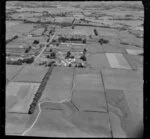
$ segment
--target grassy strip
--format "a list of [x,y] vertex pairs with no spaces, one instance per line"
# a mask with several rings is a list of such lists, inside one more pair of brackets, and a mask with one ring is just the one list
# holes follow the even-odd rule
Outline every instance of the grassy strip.
[[48,81],[54,67],[54,65],[52,64],[48,71],[45,75],[44,78],[43,78],[39,88],[38,87],[37,93],[36,93],[32,103],[31,104],[29,109],[28,114],[32,114],[34,111],[40,98],[41,98],[42,93],[47,83],[47,81]]

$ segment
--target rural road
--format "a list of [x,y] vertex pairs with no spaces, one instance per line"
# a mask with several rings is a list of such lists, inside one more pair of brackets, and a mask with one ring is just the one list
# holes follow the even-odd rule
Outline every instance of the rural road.
[[32,64],[33,65],[34,65],[38,58],[39,58],[46,48],[48,43],[52,43],[51,42],[53,39],[55,35],[53,35],[49,42],[45,44],[45,45],[38,56],[37,56]]
[[[53,102],[51,101],[46,101],[42,102],[39,102],[38,104],[39,112],[35,120],[31,126],[26,130],[22,133],[22,137],[23,136],[29,132],[33,127],[36,123],[41,113],[41,104],[48,102]],[[63,100],[59,102],[56,103],[62,103],[68,101],[66,98],[65,100]]]

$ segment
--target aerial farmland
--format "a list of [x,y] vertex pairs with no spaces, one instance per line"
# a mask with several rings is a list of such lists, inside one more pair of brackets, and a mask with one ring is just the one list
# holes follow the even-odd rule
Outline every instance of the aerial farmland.
[[143,130],[143,58],[144,54],[143,47],[143,34],[144,8],[141,2],[121,1],[123,2],[100,2],[96,1],[74,2],[47,1],[41,2],[32,1],[28,2],[14,1],[7,1],[6,4],[6,87],[6,109],[5,134],[10,135],[40,137],[86,137],[127,138],[138,137]]

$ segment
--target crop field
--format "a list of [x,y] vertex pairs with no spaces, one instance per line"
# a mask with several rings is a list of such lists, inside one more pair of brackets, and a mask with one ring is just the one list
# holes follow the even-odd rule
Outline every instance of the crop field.
[[33,99],[34,96],[39,86],[39,83],[26,83],[20,82],[22,83],[18,82],[11,82],[7,85],[6,92],[6,111],[10,112],[27,113],[28,113],[29,108],[31,103],[32,103]]
[[101,53],[96,53],[98,54],[89,54],[87,58],[87,63],[93,68],[97,68],[95,69],[100,68],[110,68],[110,65],[107,58],[105,54]]
[[6,40],[13,37],[13,36],[18,35],[20,36],[21,35],[24,33],[27,33],[31,31],[35,25],[33,24],[19,24],[15,26],[13,26],[7,30],[6,28]]
[[41,45],[44,41],[45,43],[45,38],[44,38],[40,36],[31,36],[32,33],[26,36],[22,36],[18,38],[7,44],[9,46],[13,45],[14,47],[16,44],[16,47],[22,45],[26,48],[27,46],[28,48],[30,44],[30,47],[34,41],[34,40],[38,40]]
[[94,35],[93,28],[91,27],[85,27],[83,26],[79,27],[81,26],[77,26],[76,25],[75,30],[73,30],[74,35],[75,34],[76,34],[80,33],[78,34],[89,36],[90,35]]
[[20,54],[24,53],[25,49],[23,48],[6,48],[6,53],[15,54]]
[[101,47],[100,44],[96,43],[94,44],[86,44],[85,47],[89,53],[100,53],[104,52],[102,45]]
[[42,34],[44,30],[44,28],[39,28],[31,32],[31,34],[36,35],[42,35]]
[[40,101],[49,100],[52,102],[56,102],[60,103],[62,101],[69,101],[71,96],[71,91],[73,76],[73,68],[65,67],[55,67],[49,80],[50,81],[48,81]]
[[42,80],[48,69],[47,67],[33,66],[25,66],[25,68],[15,77],[13,81],[18,82],[27,82],[40,83]]
[[17,25],[22,23],[23,22],[15,21],[6,21],[6,29],[10,29],[12,27],[17,26]]
[[22,66],[18,66],[10,65],[6,65],[6,77],[9,81],[10,80],[16,75],[17,75],[17,73],[24,67]]
[[74,85],[73,89],[76,90],[88,90],[101,91],[99,90],[103,91],[104,89],[102,84],[102,80],[100,76],[100,74],[98,70],[86,69],[75,69]]
[[24,43],[19,42],[21,43],[17,42],[18,43],[14,42],[10,42],[10,43],[6,45],[6,49],[11,49],[16,48],[20,49],[18,48],[26,48],[28,46],[26,45],[28,44]]
[[56,17],[55,20],[57,22],[61,22],[61,23],[65,22],[68,23],[72,23],[73,19],[73,17],[65,17],[67,18],[61,17]]

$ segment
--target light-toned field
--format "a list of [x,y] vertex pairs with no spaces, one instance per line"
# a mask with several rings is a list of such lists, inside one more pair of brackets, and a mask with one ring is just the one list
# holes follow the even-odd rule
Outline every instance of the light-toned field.
[[6,93],[6,111],[10,112],[19,113],[28,113],[29,107],[30,109],[30,104],[32,103],[34,96],[40,84],[38,83],[30,83],[20,82],[22,83],[18,82],[9,82],[8,86],[7,84]]
[[116,53],[106,53],[106,56],[108,60],[111,67],[112,68],[127,69],[131,69],[130,65],[129,64],[122,54]]

